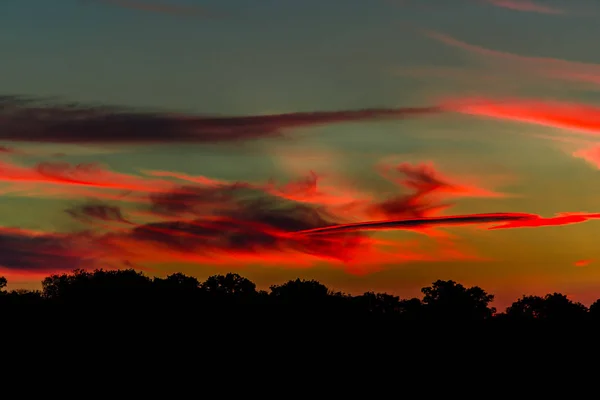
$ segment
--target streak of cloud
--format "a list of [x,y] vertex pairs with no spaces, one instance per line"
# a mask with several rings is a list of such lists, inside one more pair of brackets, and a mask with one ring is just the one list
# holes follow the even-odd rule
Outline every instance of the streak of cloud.
[[64,162],[42,162],[30,167],[4,161],[0,163],[0,181],[14,186],[25,185],[29,187],[40,186],[56,186],[61,194],[68,194],[75,189],[100,189],[116,191],[150,193],[175,188],[175,184],[164,180],[152,179],[110,171],[97,164],[72,164]]
[[533,228],[553,226],[560,226],[576,224],[587,222],[588,220],[600,219],[600,213],[560,213],[553,217],[546,218],[534,215],[532,217],[509,222],[505,224],[500,225],[489,228],[490,229],[501,229],[524,228]]
[[386,230],[411,229],[416,227],[431,226],[446,226],[459,225],[482,224],[509,221],[517,221],[528,220],[535,217],[535,215],[519,213],[492,213],[490,214],[482,214],[451,216],[437,217],[428,217],[396,220],[374,221],[349,224],[344,224],[311,229],[297,232],[296,234],[303,235],[313,235],[328,234],[344,232],[352,232],[368,230]]
[[423,29],[417,28],[416,30],[425,36],[452,47],[460,49],[474,55],[481,57],[486,61],[490,61],[490,66],[504,71],[509,70],[517,70],[527,72],[535,76],[561,80],[571,82],[578,82],[587,84],[600,85],[600,65],[591,63],[572,61],[557,58],[547,57],[535,57],[516,54],[505,51],[495,50],[463,41],[449,35],[428,29]]
[[[474,98],[446,100],[443,108],[463,114],[514,122],[519,122],[558,129],[558,136],[540,135],[534,134],[533,136],[561,143],[575,144],[580,147],[586,146],[575,151],[569,150],[569,154],[576,158],[582,159],[595,168],[600,170],[600,146],[595,141],[600,134],[600,107],[581,103],[531,99],[508,98],[502,99]],[[564,134],[577,134],[581,137],[571,137]],[[590,140],[583,139],[586,135]]]
[[196,143],[209,143],[232,142],[254,139],[281,136],[288,130],[323,125],[388,119],[397,120],[441,112],[437,107],[417,107],[336,111],[306,112],[266,115],[215,117],[134,112],[105,108],[86,108],[75,106],[42,106],[33,101],[27,101],[18,97],[4,96],[0,104],[0,139],[25,142],[60,143],[82,144],[86,143],[107,144]]
[[521,122],[555,128],[566,129],[572,132],[596,136],[600,134],[600,107],[578,103],[540,100],[534,99],[498,99],[476,98],[464,98],[466,99],[448,100],[443,107],[449,111],[453,111],[469,115],[481,116],[510,121]]
[[483,0],[487,3],[499,7],[513,10],[518,11],[529,12],[533,12],[547,14],[552,14],[556,15],[561,14],[565,14],[565,11],[557,8],[542,5],[538,3],[528,0]]
[[411,229],[421,227],[465,225],[497,223],[503,223],[487,228],[490,230],[524,228],[534,228],[577,224],[600,218],[600,213],[561,213],[553,217],[545,218],[535,214],[519,213],[492,213],[488,214],[479,214],[405,219],[393,220],[374,221],[346,224],[342,224],[310,229],[295,233],[301,235],[315,235],[374,230],[374,231]]

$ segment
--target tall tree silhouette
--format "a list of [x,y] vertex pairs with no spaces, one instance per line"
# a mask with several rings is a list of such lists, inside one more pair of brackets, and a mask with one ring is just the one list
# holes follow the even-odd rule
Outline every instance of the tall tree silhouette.
[[428,287],[422,288],[424,309],[428,317],[438,320],[449,321],[451,320],[463,322],[470,321],[482,321],[490,318],[496,312],[495,308],[488,306],[494,300],[494,295],[489,294],[479,287],[475,286],[470,288],[466,288],[462,285],[451,280],[447,281],[438,280]]
[[174,287],[184,290],[195,290],[200,287],[200,283],[197,278],[185,275],[181,273],[175,273],[170,275],[169,275],[164,279],[155,278],[155,281],[163,282],[168,285]]
[[313,280],[305,280],[298,279],[294,280],[291,280],[281,285],[273,285],[270,287],[271,291],[271,296],[279,301],[292,303],[296,303],[300,302],[305,303],[309,302],[311,303],[321,301],[327,298],[330,293],[329,289],[324,285],[317,281]]
[[225,275],[217,275],[211,276],[201,285],[202,289],[211,294],[226,295],[251,295],[256,294],[256,285],[251,281],[235,273],[229,273]]
[[330,314],[331,307],[334,302],[332,294],[326,286],[315,280],[305,280],[298,279],[291,280],[281,285],[271,285],[271,290],[270,297],[274,305],[277,317],[282,318],[291,318],[301,322],[307,318],[322,318]]
[[0,293],[2,293],[7,285],[7,279],[4,277],[0,276]]
[[211,276],[204,282],[200,286],[205,296],[205,302],[203,302],[203,307],[206,318],[210,318],[216,325],[231,324],[247,324],[253,319],[259,318],[257,315],[258,311],[255,305],[257,301],[257,293],[255,283],[235,273],[228,273],[225,275],[215,275]]

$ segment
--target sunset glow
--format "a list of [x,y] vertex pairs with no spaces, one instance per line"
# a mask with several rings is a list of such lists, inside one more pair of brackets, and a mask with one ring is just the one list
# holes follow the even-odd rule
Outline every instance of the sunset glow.
[[[242,271],[264,285],[293,276],[318,279],[343,292],[386,291],[409,297],[434,279],[461,279],[491,289],[500,303],[518,293],[568,291],[573,299],[590,303],[594,287],[600,289],[599,248],[595,241],[600,224],[600,124],[600,55],[594,51],[600,24],[583,14],[600,11],[600,5],[573,1],[463,0],[419,2],[362,1],[345,4],[312,0],[288,2],[102,0],[83,2],[33,0],[29,2],[10,1],[0,15],[0,31],[7,40],[1,70],[0,114],[0,272],[14,288],[38,288],[40,276],[81,269],[134,267],[161,276],[180,267],[193,276]],[[45,28],[46,34],[15,23],[26,18]]]

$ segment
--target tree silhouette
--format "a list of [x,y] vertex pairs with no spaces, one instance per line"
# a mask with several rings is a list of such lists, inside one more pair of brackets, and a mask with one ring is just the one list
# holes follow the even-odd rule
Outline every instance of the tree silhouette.
[[256,285],[246,278],[242,277],[238,274],[233,273],[229,273],[225,275],[217,275],[211,276],[201,285],[202,289],[211,294],[226,295],[252,295],[256,294]]
[[590,305],[590,306],[588,310],[590,316],[593,322],[594,321],[600,323],[600,298]]
[[176,273],[169,275],[165,278],[154,278],[152,283],[154,288],[159,294],[163,299],[164,297],[181,299],[183,297],[197,296],[201,291],[201,285],[197,278],[188,276],[181,273]]
[[305,303],[311,303],[321,301],[327,298],[330,293],[329,289],[324,285],[317,281],[313,280],[303,280],[298,279],[294,280],[291,280],[281,285],[273,285],[270,287],[271,291],[271,296],[280,301],[292,303],[304,302]]
[[587,309],[583,304],[574,302],[569,299],[564,295],[558,293],[548,294],[544,297],[536,296],[523,296],[506,309],[506,315],[513,320],[526,321],[541,320],[550,321],[560,321],[578,319],[582,319],[586,315]]
[[155,278],[155,281],[161,281],[165,283],[170,286],[179,288],[183,290],[194,290],[200,288],[200,283],[197,278],[193,277],[187,276],[181,273],[173,273],[175,274],[168,275],[165,279],[161,279]]
[[200,307],[203,311],[205,319],[210,319],[213,324],[222,325],[240,324],[245,327],[253,319],[257,319],[260,313],[256,306],[257,298],[256,284],[249,280],[235,273],[228,273],[225,275],[217,275],[211,276],[204,282],[200,286],[205,299],[202,306]]
[[108,271],[100,269],[92,272],[81,270],[76,270],[71,274],[53,275],[43,280],[42,285],[42,295],[51,301],[62,313],[62,318],[70,319],[74,315],[78,315],[78,318],[100,324],[103,320],[113,320],[121,316],[125,324],[133,324],[145,319],[150,309],[151,299],[152,281],[141,273],[132,269]]
[[523,296],[506,309],[506,314],[509,318],[524,320],[534,320],[542,317],[544,312],[544,299],[539,296]]
[[298,279],[291,280],[281,285],[272,285],[270,294],[276,314],[276,318],[284,318],[299,321],[303,321],[307,318],[321,319],[331,314],[332,305],[336,302],[333,295],[326,286],[315,280],[305,280]]
[[360,308],[369,314],[378,316],[391,315],[399,315],[401,311],[401,305],[400,298],[386,293],[365,292],[362,296],[357,296],[357,302]]
[[[121,330],[127,327],[153,332],[166,329],[179,335],[188,332],[192,335],[214,331],[220,335],[225,332],[239,332],[264,328],[264,334],[280,333],[288,325],[294,329],[307,328],[315,332],[338,327],[335,337],[367,327],[383,341],[396,340],[404,333],[416,339],[431,331],[432,323],[447,325],[455,329],[467,327],[466,333],[471,331],[480,334],[481,330],[471,328],[499,329],[529,321],[534,326],[546,329],[552,321],[571,327],[592,323],[600,326],[600,299],[588,308],[560,293],[553,293],[542,296],[522,296],[501,314],[495,314],[495,309],[490,305],[495,297],[478,286],[466,287],[456,282],[439,280],[422,289],[422,298],[403,299],[396,295],[369,291],[357,296],[333,291],[319,281],[297,279],[271,286],[269,291],[257,290],[255,283],[235,273],[210,276],[203,284],[193,277],[176,272],[164,278],[151,278],[133,270],[101,270],[92,271],[76,270],[70,273],[51,275],[42,281],[42,291],[15,290],[6,291],[6,279],[0,277],[0,310],[3,324],[17,322],[11,326],[21,326],[35,320],[36,324],[59,327],[85,322]],[[442,334],[436,343],[442,343],[446,330],[438,329]],[[523,336],[522,330],[511,330],[518,335]]]
[[547,314],[547,318],[561,320],[570,320],[582,318],[588,311],[586,307],[581,303],[572,301],[565,295],[554,292],[556,293],[545,295],[545,309]]
[[495,308],[488,306],[494,300],[494,295],[488,294],[482,289],[476,286],[468,288],[451,280],[447,281],[437,280],[431,286],[423,288],[421,291],[424,295],[423,301],[424,309],[428,317],[440,320],[471,321],[480,321],[488,319],[496,312]]
[[153,295],[151,300],[154,307],[166,313],[182,315],[189,314],[191,307],[195,305],[198,308],[197,304],[202,294],[201,285],[197,278],[188,276],[181,273],[175,273],[163,278],[154,278],[152,283]]
[[406,320],[412,320],[419,319],[422,313],[423,309],[423,304],[421,300],[417,298],[410,299],[400,300],[399,304],[402,317]]

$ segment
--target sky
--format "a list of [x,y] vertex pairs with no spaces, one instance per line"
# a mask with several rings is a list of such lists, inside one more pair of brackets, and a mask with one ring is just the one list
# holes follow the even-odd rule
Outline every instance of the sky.
[[588,305],[600,297],[600,248],[596,244],[600,213],[600,53],[594,51],[594,39],[600,35],[600,4],[595,0],[254,0],[54,0],[3,0],[0,5],[0,272],[13,288],[39,288],[42,277],[79,268],[136,268],[156,277],[179,271],[203,279],[216,273],[237,272],[264,288],[294,278],[316,279],[333,289],[355,294],[376,290],[410,298],[437,279],[452,279],[466,285],[477,285],[496,295],[495,306],[502,308],[523,295],[559,292]]

